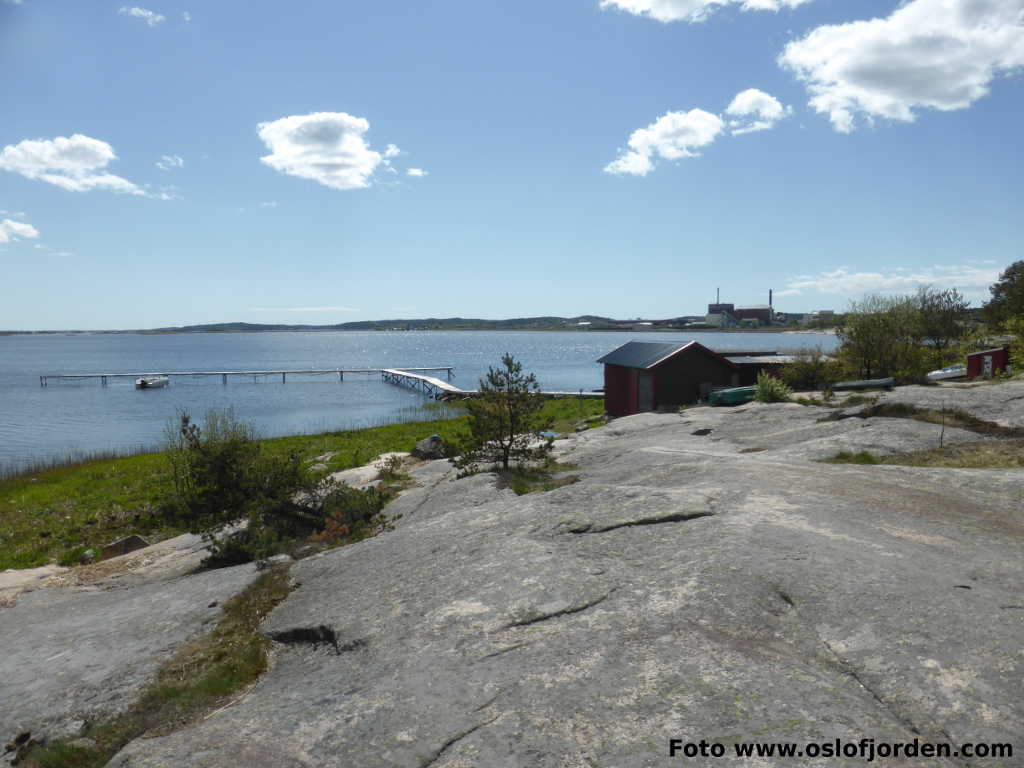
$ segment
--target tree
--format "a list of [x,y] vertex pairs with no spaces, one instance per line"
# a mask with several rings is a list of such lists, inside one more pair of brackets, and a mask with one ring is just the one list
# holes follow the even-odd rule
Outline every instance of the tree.
[[940,291],[928,286],[920,286],[915,300],[919,314],[920,333],[925,342],[940,351],[945,350],[950,344],[963,338],[966,332],[964,321],[969,311],[969,303],[959,291],[955,289]]
[[479,396],[469,401],[467,406],[470,436],[463,444],[458,466],[467,467],[482,463],[500,463],[502,469],[507,471],[511,461],[522,462],[542,458],[550,448],[548,441],[538,444],[540,431],[547,426],[541,412],[543,404],[540,394],[540,388],[533,374],[523,374],[522,365],[507,353],[501,357],[502,368],[488,368],[488,374],[479,381]]
[[907,380],[914,380],[922,377],[929,364],[922,346],[922,328],[919,311],[913,298],[896,296],[892,297],[870,296],[858,302],[852,302],[843,327],[836,332],[841,344],[839,356],[851,374],[867,379],[892,376]]
[[984,308],[985,319],[992,325],[999,325],[1016,316],[1024,315],[1024,261],[1016,261],[1004,270],[1000,277],[999,281],[990,287],[991,298]]

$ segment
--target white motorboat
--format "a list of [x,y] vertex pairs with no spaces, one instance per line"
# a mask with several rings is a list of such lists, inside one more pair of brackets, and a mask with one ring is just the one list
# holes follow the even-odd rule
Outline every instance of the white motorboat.
[[966,365],[958,364],[929,372],[926,376],[927,381],[934,382],[959,379],[967,377],[967,370]]
[[169,380],[168,376],[156,375],[139,377],[135,382],[136,389],[149,389],[162,388],[168,386]]

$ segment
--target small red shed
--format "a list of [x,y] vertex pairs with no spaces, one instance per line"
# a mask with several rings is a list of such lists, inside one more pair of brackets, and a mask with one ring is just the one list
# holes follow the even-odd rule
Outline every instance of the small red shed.
[[967,355],[967,379],[982,378],[989,378],[1006,370],[1009,363],[1009,348],[1003,347],[976,352]]
[[739,378],[739,366],[715,352],[694,341],[661,343],[631,341],[596,361],[604,365],[605,410],[612,416],[621,416],[694,402],[707,397],[714,387],[737,385]]

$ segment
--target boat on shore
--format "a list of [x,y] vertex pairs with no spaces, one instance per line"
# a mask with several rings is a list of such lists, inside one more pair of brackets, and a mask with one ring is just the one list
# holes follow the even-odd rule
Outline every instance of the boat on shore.
[[148,389],[163,388],[169,385],[169,377],[161,375],[151,375],[142,377],[135,379],[135,389]]
[[967,377],[967,366],[962,364],[959,364],[932,371],[926,374],[926,379],[931,382],[962,379]]
[[892,376],[885,378],[838,382],[832,385],[831,389],[834,391],[852,391],[874,389],[881,389],[892,390],[895,385],[895,380]]

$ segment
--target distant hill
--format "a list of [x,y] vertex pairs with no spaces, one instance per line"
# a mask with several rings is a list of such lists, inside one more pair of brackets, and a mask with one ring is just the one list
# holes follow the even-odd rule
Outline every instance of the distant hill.
[[[549,330],[556,329],[567,330],[580,328],[582,324],[590,324],[582,327],[616,329],[626,326],[631,326],[634,321],[622,321],[600,316],[587,315],[571,318],[550,316],[496,320],[473,318],[458,318],[392,319],[349,322],[331,325],[279,324],[259,324],[243,322],[235,322],[158,328],[148,331],[158,333],[270,332],[275,331],[340,331],[379,330]],[[659,325],[670,321],[657,321]]]

